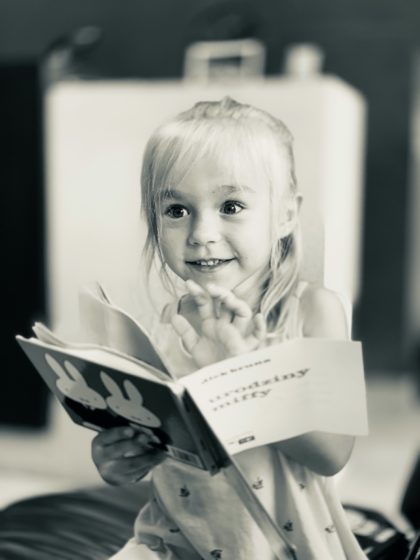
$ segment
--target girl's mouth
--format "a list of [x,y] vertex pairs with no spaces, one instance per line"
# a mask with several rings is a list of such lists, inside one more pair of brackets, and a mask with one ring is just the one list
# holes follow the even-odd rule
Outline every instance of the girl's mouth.
[[234,259],[220,259],[214,258],[212,259],[201,259],[194,261],[187,261],[187,264],[194,267],[197,270],[204,272],[211,272],[219,269],[233,260]]

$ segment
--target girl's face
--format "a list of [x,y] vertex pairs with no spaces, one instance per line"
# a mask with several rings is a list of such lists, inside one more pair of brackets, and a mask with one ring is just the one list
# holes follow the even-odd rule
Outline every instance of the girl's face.
[[272,243],[269,186],[258,175],[257,171],[244,168],[243,175],[232,181],[232,173],[222,164],[212,157],[205,157],[194,164],[179,184],[172,185],[170,193],[163,200],[160,219],[161,231],[160,246],[163,258],[172,271],[184,280],[191,279],[204,287],[209,283],[214,283],[231,290],[240,287],[249,290],[268,269]]

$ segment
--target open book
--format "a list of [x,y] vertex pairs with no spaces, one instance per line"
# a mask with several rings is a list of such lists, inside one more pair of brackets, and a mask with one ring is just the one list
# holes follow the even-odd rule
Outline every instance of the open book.
[[82,344],[68,344],[43,325],[37,322],[33,328],[37,338],[16,338],[41,375],[75,422],[96,430],[127,424],[139,426],[150,434],[151,439],[173,457],[215,473],[223,461],[214,432],[231,454],[298,435],[311,430],[321,430],[336,433],[358,435],[367,434],[367,425],[361,347],[360,342],[319,339],[294,339],[213,364],[179,379],[173,379],[167,359],[153,343],[147,332],[133,317],[112,304],[100,285],[96,290],[82,290],[80,297],[81,319],[89,342]]
[[[361,346],[359,342],[321,339],[297,339],[270,346],[207,366],[178,379],[174,379],[167,361],[145,330],[133,317],[112,304],[99,285],[95,290],[84,290],[81,294],[81,319],[89,340],[83,344],[68,344],[43,325],[37,322],[33,329],[36,337],[27,339],[17,335],[17,340],[35,367],[74,421],[89,428],[100,430],[113,426],[129,424],[140,427],[149,434],[151,442],[175,459],[214,473],[223,468],[232,475],[228,467],[235,466],[232,482],[258,518],[265,515],[239,471],[232,455],[240,451],[286,439],[313,430],[344,434],[361,435],[368,433]],[[272,531],[275,541],[278,529],[265,519],[265,533]]]

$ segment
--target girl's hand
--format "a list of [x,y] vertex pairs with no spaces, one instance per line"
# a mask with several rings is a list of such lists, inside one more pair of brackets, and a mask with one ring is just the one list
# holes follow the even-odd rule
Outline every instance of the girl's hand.
[[264,320],[261,314],[254,315],[249,305],[227,289],[212,284],[208,285],[206,290],[189,279],[186,284],[189,291],[195,302],[201,323],[201,331],[199,335],[188,321],[182,315],[176,315],[172,321],[173,326],[187,350],[192,356],[197,366],[202,367],[242,353],[249,352],[257,348],[266,336],[266,329]]
[[149,438],[145,433],[127,426],[111,428],[96,435],[92,442],[92,458],[101,476],[105,482],[114,485],[128,484],[137,482],[147,474],[151,469],[162,461],[166,457],[162,451],[150,447]]

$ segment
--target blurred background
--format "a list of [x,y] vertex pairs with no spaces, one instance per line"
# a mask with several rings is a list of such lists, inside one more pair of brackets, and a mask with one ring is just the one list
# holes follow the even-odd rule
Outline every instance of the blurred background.
[[[161,119],[189,106],[205,94],[218,99],[225,92],[267,108],[285,120],[296,136],[297,174],[307,201],[317,194],[323,202],[319,211],[325,229],[322,241],[325,284],[342,289],[353,306],[353,337],[363,342],[366,369],[371,435],[360,440],[350,464],[338,479],[343,499],[396,515],[400,514],[400,502],[419,449],[420,297],[420,5],[414,1],[368,0],[231,1],[199,0],[110,1],[0,0],[0,176],[1,238],[3,242],[1,337],[3,362],[0,395],[0,507],[28,495],[100,482],[90,460],[91,433],[73,425],[52,401],[46,389],[13,339],[16,333],[29,335],[33,320],[42,320],[72,332],[77,311],[73,288],[95,273],[107,282],[118,300],[129,306],[131,300],[114,271],[127,270],[127,286],[137,283],[135,236],[143,234],[138,223],[138,175],[144,139]],[[92,212],[106,206],[99,219]],[[130,250],[126,250],[125,237],[132,239]]]

